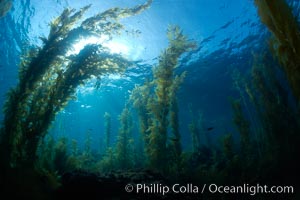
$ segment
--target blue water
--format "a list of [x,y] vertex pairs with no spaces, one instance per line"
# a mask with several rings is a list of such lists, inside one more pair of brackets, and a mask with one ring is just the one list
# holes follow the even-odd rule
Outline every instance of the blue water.
[[[242,1],[238,0],[155,0],[150,8],[139,15],[121,20],[128,29],[141,31],[139,36],[120,36],[113,39],[112,49],[120,49],[120,53],[130,60],[136,61],[137,65],[130,69],[124,75],[103,77],[103,81],[99,89],[95,89],[92,83],[79,88],[77,92],[77,99],[71,101],[65,109],[58,115],[49,132],[56,137],[65,136],[83,142],[87,132],[91,133],[94,147],[98,146],[103,136],[104,124],[103,114],[108,111],[112,116],[112,132],[115,137],[118,131],[118,116],[121,112],[135,84],[140,84],[150,75],[152,66],[157,64],[157,58],[163,49],[168,45],[166,33],[168,25],[177,25],[181,27],[185,35],[192,40],[196,41],[198,48],[182,57],[178,71],[187,71],[187,76],[178,94],[179,106],[180,129],[182,134],[184,148],[191,148],[191,140],[188,130],[188,124],[191,119],[189,111],[189,105],[193,106],[194,113],[201,112],[204,118],[203,124],[204,128],[214,127],[210,133],[213,140],[226,132],[236,132],[232,120],[232,112],[229,97],[238,97],[238,92],[232,83],[232,70],[237,69],[242,73],[249,70],[255,52],[267,46],[266,37],[267,31],[260,22],[253,2],[249,0]],[[8,89],[17,83],[18,64],[22,53],[31,46],[41,45],[40,36],[47,36],[49,29],[49,22],[61,13],[66,6],[77,9],[92,3],[91,9],[87,12],[86,17],[113,7],[130,7],[145,2],[141,0],[134,1],[128,0],[115,0],[87,0],[83,1],[57,0],[19,0],[13,2],[13,7],[6,16],[0,19],[0,104],[2,108]],[[298,8],[297,0],[294,8]],[[4,116],[1,112],[0,119]]]

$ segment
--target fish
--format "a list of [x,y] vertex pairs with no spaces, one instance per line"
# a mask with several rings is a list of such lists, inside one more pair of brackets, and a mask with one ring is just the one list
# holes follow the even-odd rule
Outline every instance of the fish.
[[179,138],[170,137],[170,140],[176,142],[180,141],[179,140]]
[[209,127],[205,130],[210,131],[211,131],[215,128],[213,127]]

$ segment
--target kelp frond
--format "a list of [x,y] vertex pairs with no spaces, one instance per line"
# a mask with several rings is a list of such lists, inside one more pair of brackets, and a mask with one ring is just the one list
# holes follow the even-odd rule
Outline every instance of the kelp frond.
[[273,53],[278,59],[283,67],[283,68],[296,99],[300,102],[300,31],[299,26],[297,20],[295,16],[293,16],[292,10],[288,5],[285,0],[267,1],[269,0],[255,0],[255,4],[257,5],[258,9],[258,13],[262,21],[268,28],[271,31],[272,35],[270,42],[271,49]]
[[152,2],[152,0],[148,0],[145,4],[137,6],[133,8],[113,8],[109,9],[102,13],[97,14],[93,17],[89,18],[82,22],[81,27],[82,25],[83,29],[91,32],[97,35],[102,35],[104,31],[106,35],[110,36],[113,34],[119,33],[123,26],[119,21],[119,19],[125,18],[131,16],[136,15],[149,8]]

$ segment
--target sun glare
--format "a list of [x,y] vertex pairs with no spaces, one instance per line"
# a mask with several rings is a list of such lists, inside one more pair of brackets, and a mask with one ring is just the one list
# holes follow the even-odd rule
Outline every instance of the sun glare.
[[111,53],[115,53],[119,54],[128,55],[129,50],[128,46],[120,42],[114,41],[110,41],[108,42],[102,45],[106,47],[110,50]]
[[129,47],[120,40],[121,41],[108,41],[108,36],[96,37],[97,36],[92,36],[81,40],[74,44],[72,50],[70,50],[67,54],[69,55],[74,54],[78,54],[86,45],[91,44],[100,44],[107,48],[112,53],[121,54],[124,56],[128,56],[129,51]]

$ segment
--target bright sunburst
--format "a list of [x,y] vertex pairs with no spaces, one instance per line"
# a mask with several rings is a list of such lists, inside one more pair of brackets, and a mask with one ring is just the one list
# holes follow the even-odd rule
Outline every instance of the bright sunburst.
[[100,44],[107,48],[111,53],[115,53],[125,55],[123,56],[128,56],[129,51],[129,47],[123,42],[121,40],[119,41],[108,41],[108,36],[97,37],[95,36],[90,36],[92,37],[85,38],[81,40],[74,44],[72,50],[68,52],[68,55],[74,54],[78,54],[84,47],[85,46],[89,44]]

